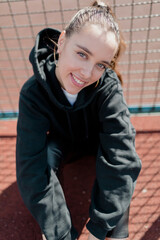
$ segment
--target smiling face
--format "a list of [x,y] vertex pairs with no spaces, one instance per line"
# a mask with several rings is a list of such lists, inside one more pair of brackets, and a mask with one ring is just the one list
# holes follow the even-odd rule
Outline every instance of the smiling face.
[[116,52],[118,47],[118,44],[115,35],[112,31],[105,32],[100,26],[90,24],[83,27],[79,33],[73,33],[70,37],[66,37],[65,31],[62,33],[59,39],[58,44],[58,52],[59,54],[58,67],[56,67],[56,75],[62,87],[68,92],[72,94],[75,94],[79,92],[84,88],[98,81],[102,75],[105,69],[108,67]]

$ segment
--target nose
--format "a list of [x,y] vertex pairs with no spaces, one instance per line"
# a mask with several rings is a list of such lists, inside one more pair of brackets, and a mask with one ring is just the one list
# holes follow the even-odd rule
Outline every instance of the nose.
[[91,64],[84,64],[81,68],[81,76],[86,79],[91,78],[93,71],[93,67],[95,67]]

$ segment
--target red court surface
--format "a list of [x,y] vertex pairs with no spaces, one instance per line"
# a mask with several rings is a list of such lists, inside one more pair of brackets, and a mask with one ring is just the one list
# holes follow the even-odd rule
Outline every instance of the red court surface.
[[[130,215],[130,222],[129,226],[130,230],[130,240],[160,240],[160,116],[133,116],[132,119],[133,124],[137,130],[136,143],[136,148],[139,155],[142,160],[142,169],[132,201]],[[0,240],[41,240],[40,230],[36,223],[24,205],[17,188],[15,170],[15,154],[16,132],[16,120],[11,120],[9,121],[0,121],[0,203]],[[94,159],[91,157],[78,159],[76,162],[66,165],[64,169],[64,189],[68,205],[71,211],[74,223],[80,234],[79,240],[87,240],[88,233],[85,227],[85,224],[88,218],[88,210],[90,202],[90,193],[93,183],[95,174],[94,163]]]

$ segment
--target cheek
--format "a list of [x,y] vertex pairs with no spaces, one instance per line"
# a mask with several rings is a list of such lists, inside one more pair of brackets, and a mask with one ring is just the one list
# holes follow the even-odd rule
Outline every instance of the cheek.
[[59,60],[60,60],[59,63],[61,68],[66,70],[69,69],[67,70],[71,69],[69,70],[73,69],[79,65],[76,58],[75,59],[74,55],[66,51],[67,52],[62,52],[62,53]]
[[92,82],[93,83],[99,80],[103,74],[104,72],[105,71],[100,71],[96,69],[95,69],[93,73]]

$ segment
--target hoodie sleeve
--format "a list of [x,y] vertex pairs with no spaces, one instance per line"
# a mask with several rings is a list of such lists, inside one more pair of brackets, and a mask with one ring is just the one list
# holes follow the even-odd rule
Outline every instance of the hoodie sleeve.
[[[49,122],[45,114],[41,110],[40,104],[41,100],[36,104],[37,100],[32,101],[38,97],[31,95],[30,91],[21,91],[19,105],[19,115],[17,127],[16,159],[17,181],[20,192],[25,204],[39,224],[42,231],[46,235],[47,240],[51,240],[56,239],[57,236],[63,236],[70,227],[70,216],[65,203],[63,192],[56,176],[47,163],[47,132],[49,129]],[[55,228],[58,224],[60,225],[58,229]],[[61,219],[61,222],[58,220]]]
[[105,97],[100,107],[99,113],[100,131],[99,135],[100,143],[97,155],[96,166],[96,178],[92,193],[92,199],[90,209],[90,219],[87,225],[88,230],[96,237],[99,239],[105,239],[107,232],[113,229],[116,225],[129,206],[133,193],[135,187],[135,183],[141,168],[141,162],[135,150],[135,131],[130,121],[128,109],[124,99],[122,89],[119,83],[113,86],[110,90],[109,97]]

